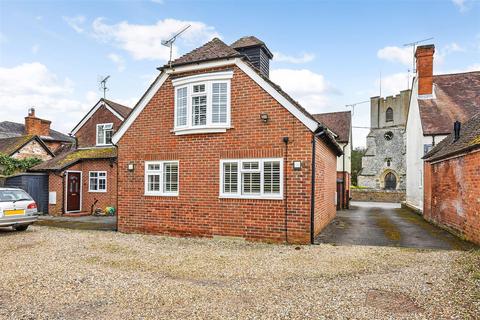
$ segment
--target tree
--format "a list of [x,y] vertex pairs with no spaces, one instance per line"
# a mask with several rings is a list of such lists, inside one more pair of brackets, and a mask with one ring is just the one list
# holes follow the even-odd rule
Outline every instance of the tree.
[[362,169],[362,158],[365,154],[366,150],[365,148],[357,148],[352,151],[351,163],[352,171],[352,185],[357,186],[358,186],[358,176],[360,173]]

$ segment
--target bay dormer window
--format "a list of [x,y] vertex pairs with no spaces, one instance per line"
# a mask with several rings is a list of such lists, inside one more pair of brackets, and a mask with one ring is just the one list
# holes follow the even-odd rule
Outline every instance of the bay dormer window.
[[97,124],[96,127],[96,145],[99,146],[105,146],[110,145],[112,144],[113,128],[113,124],[111,123],[105,123],[103,124]]
[[175,92],[174,132],[178,135],[185,134],[224,132],[231,127],[230,84],[233,75],[233,71],[218,72],[184,77],[172,80]]

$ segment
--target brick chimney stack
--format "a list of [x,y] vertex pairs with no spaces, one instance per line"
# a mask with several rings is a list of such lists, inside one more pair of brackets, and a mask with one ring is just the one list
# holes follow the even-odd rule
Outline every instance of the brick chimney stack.
[[49,136],[50,134],[50,127],[51,121],[38,118],[35,115],[35,110],[33,107],[28,110],[28,115],[25,119],[25,134],[28,135]]
[[416,66],[418,81],[418,95],[431,95],[433,92],[433,58],[435,50],[435,46],[432,44],[430,45],[426,45],[418,46],[415,53],[416,62]]

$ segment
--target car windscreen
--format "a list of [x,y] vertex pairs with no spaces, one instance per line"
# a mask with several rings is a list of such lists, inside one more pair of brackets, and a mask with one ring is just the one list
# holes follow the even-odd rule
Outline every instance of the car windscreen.
[[25,191],[21,190],[0,190],[0,202],[20,201],[25,200],[32,200],[32,199]]

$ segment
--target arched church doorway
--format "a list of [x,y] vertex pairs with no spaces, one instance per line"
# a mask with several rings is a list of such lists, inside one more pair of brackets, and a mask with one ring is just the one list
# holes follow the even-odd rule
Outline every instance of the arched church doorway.
[[390,172],[386,174],[384,180],[384,185],[386,190],[395,190],[397,185],[397,180],[395,175],[391,172]]

